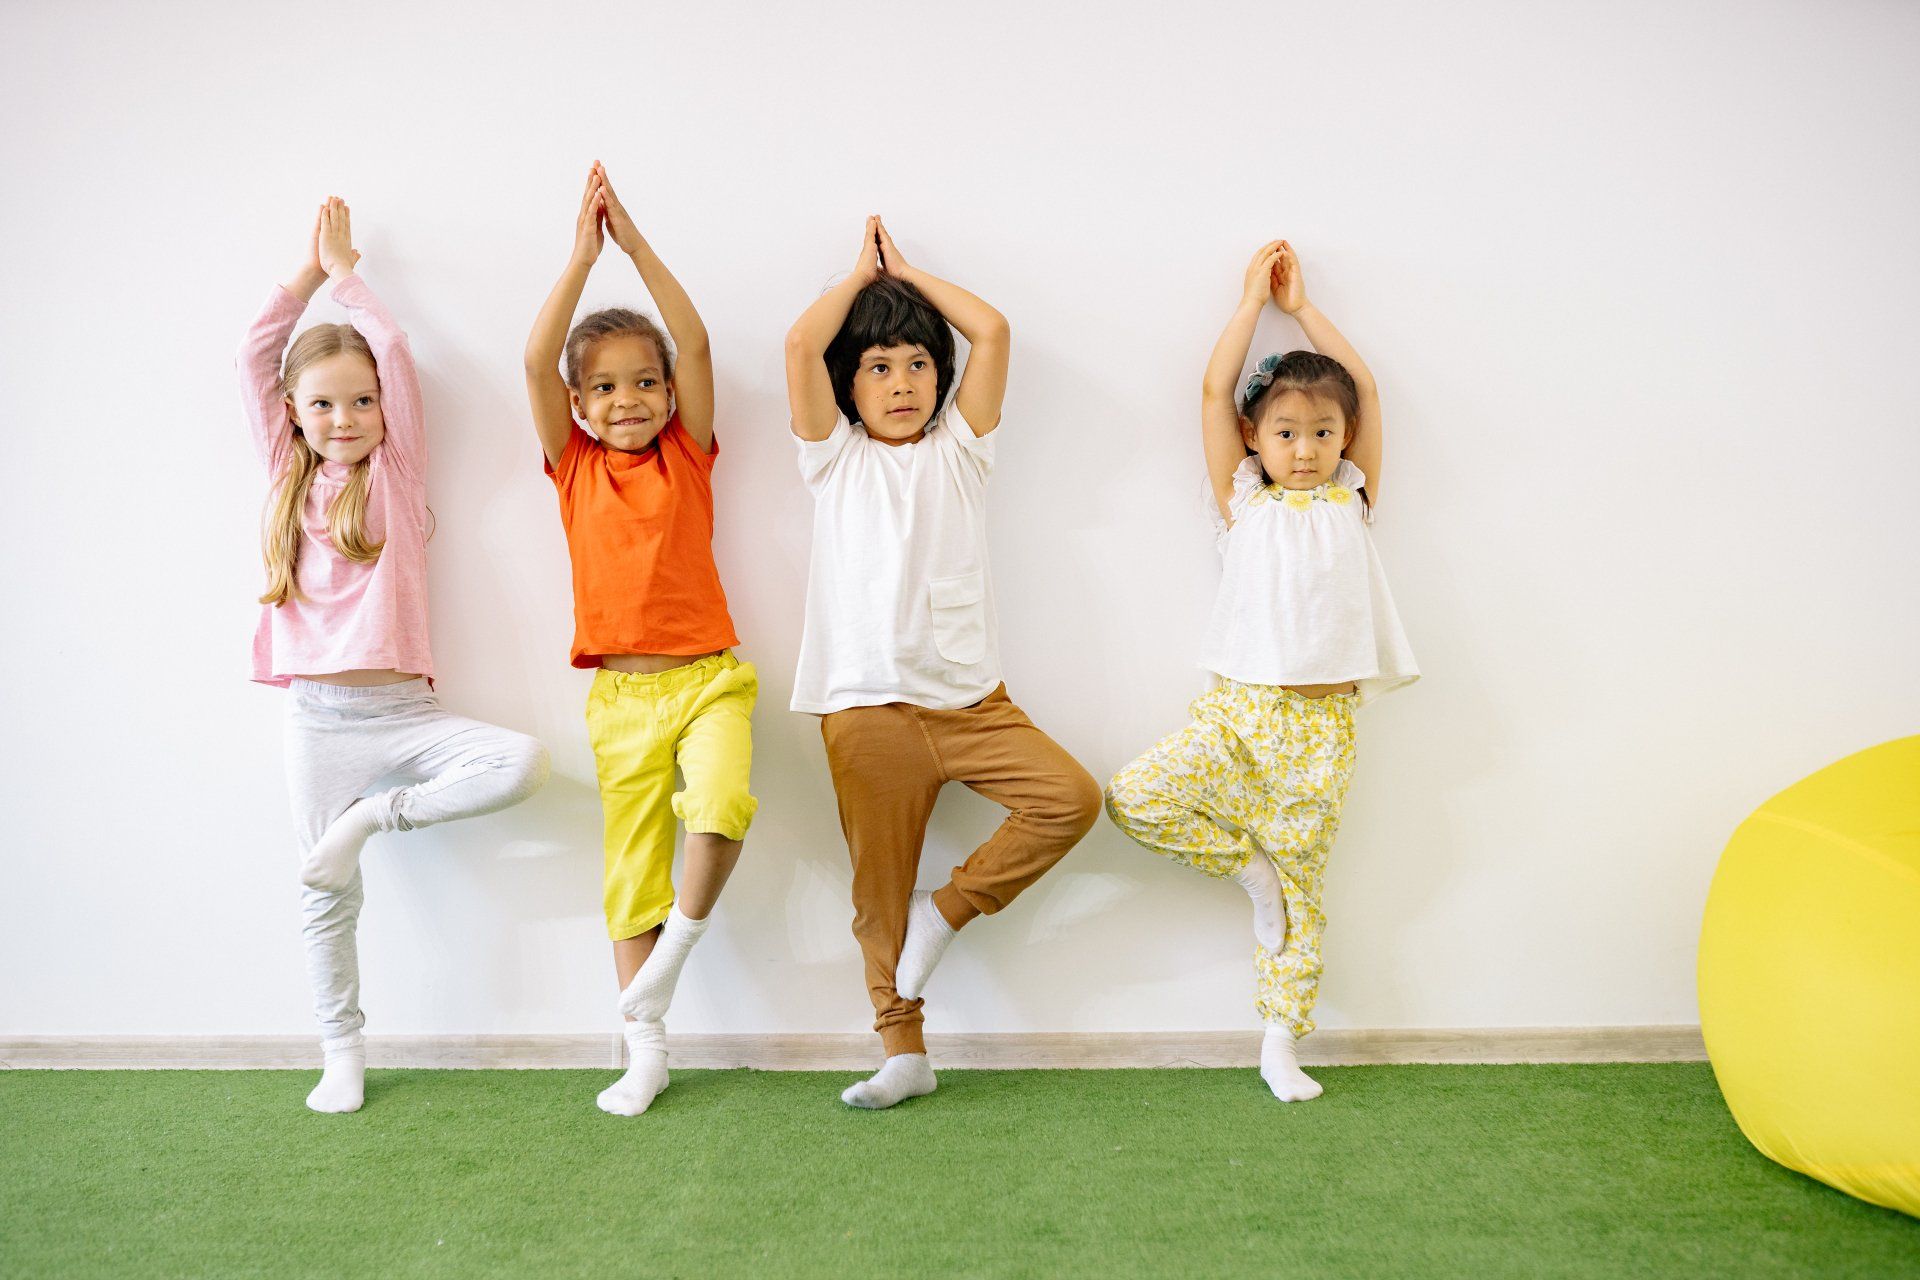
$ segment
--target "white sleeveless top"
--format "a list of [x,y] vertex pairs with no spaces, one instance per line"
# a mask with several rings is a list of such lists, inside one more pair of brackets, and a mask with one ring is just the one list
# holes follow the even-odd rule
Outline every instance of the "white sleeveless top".
[[1248,456],[1234,472],[1229,527],[1209,494],[1224,565],[1199,664],[1230,681],[1267,686],[1355,683],[1362,703],[1419,678],[1367,526],[1372,518],[1358,491],[1366,481],[1359,468],[1343,458],[1330,482],[1306,491],[1264,484],[1258,457]]

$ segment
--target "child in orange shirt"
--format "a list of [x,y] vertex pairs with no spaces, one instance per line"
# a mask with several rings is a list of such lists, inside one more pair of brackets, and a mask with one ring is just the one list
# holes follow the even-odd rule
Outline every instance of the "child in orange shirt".
[[[572,563],[576,624],[572,665],[597,669],[586,710],[604,811],[605,907],[614,953],[630,1064],[625,1076],[597,1096],[601,1110],[638,1116],[668,1083],[663,1021],[681,968],[738,859],[757,801],[748,793],[756,671],[729,651],[738,642],[712,553],[712,466],[717,457],[712,366],[706,330],[690,298],[640,234],[597,161],[587,180],[570,261],[537,318],[525,355],[528,392],[549,475],[556,485]],[[598,310],[567,328],[607,234],[631,259],[661,310],[671,341],[648,316],[624,309]],[[686,826],[684,877],[677,902],[672,878],[675,817]],[[686,784],[674,792],[676,763]]]

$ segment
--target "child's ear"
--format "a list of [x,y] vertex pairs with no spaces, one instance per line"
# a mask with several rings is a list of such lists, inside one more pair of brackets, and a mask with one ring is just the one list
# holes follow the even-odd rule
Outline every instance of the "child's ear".
[[1254,452],[1257,433],[1256,425],[1248,417],[1240,416],[1238,421],[1241,438],[1244,446],[1249,452]]
[[289,420],[297,430],[300,426],[297,410],[291,397],[283,397],[284,402]]
[[571,411],[574,418],[584,421],[586,416],[580,400],[579,392],[575,389],[569,388],[568,393]]

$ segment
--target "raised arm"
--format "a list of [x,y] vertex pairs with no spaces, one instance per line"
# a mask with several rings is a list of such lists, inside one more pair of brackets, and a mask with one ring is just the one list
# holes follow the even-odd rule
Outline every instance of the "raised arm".
[[958,286],[907,264],[881,221],[875,219],[883,270],[917,287],[970,344],[965,370],[955,395],[955,404],[977,436],[984,436],[995,430],[1000,421],[1010,354],[1010,328],[1004,316],[980,298]]
[[242,386],[243,405],[259,459],[270,473],[277,473],[291,440],[292,429],[280,383],[282,362],[288,338],[314,294],[327,279],[319,258],[319,240],[324,205],[316,214],[305,257],[299,268],[273,290],[246,333],[235,361]]
[[1283,240],[1282,255],[1275,269],[1273,291],[1275,302],[1299,323],[1311,348],[1339,362],[1353,376],[1358,394],[1358,416],[1343,452],[1366,476],[1366,497],[1369,507],[1377,507],[1383,458],[1383,419],[1375,381],[1359,354],[1334,325],[1306,297],[1303,277],[1295,252]]
[[596,164],[604,200],[606,231],[633,262],[656,304],[676,350],[674,383],[675,405],[682,424],[704,450],[711,452],[714,427],[714,380],[708,333],[689,295],[646,241],[612,189],[603,165]]
[[336,196],[323,205],[318,243],[320,262],[332,284],[331,296],[348,309],[351,324],[368,342],[374,354],[380,385],[380,408],[385,427],[381,448],[398,459],[417,476],[424,474],[426,451],[423,407],[417,371],[408,339],[388,310],[356,272],[360,254],[352,248],[349,207]]
[[565,269],[540,310],[524,352],[526,385],[535,428],[549,465],[557,467],[574,427],[569,391],[559,367],[571,322],[590,272],[603,247],[604,185],[597,162],[589,177],[577,217],[573,249]]
[[866,221],[863,244],[852,273],[824,293],[806,309],[788,332],[784,348],[792,433],[807,441],[825,440],[834,429],[840,415],[825,361],[826,351],[848,316],[855,298],[879,274],[878,218],[870,216]]
[[1244,276],[1242,296],[1213,350],[1203,377],[1201,424],[1209,484],[1223,518],[1231,521],[1229,508],[1233,490],[1233,476],[1247,453],[1239,428],[1237,386],[1283,245],[1277,240],[1261,247],[1252,258]]

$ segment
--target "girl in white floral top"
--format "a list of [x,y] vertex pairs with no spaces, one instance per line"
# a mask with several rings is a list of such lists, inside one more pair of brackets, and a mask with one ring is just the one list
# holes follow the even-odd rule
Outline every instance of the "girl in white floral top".
[[[1107,810],[1120,829],[1149,849],[1245,888],[1254,903],[1256,1009],[1267,1025],[1260,1070],[1281,1101],[1311,1100],[1322,1087],[1299,1069],[1294,1042],[1310,1031],[1321,966],[1321,878],[1354,764],[1354,707],[1419,678],[1367,528],[1379,497],[1383,428],[1376,387],[1356,351],[1307,299],[1298,260],[1285,240],[1259,249],[1245,275],[1242,298],[1213,352],[1203,384],[1202,435],[1224,571],[1200,659],[1221,683],[1189,706],[1193,722],[1123,769],[1107,789]],[[1266,355],[1247,378],[1236,405],[1234,388],[1268,296],[1300,325],[1315,350]]]

